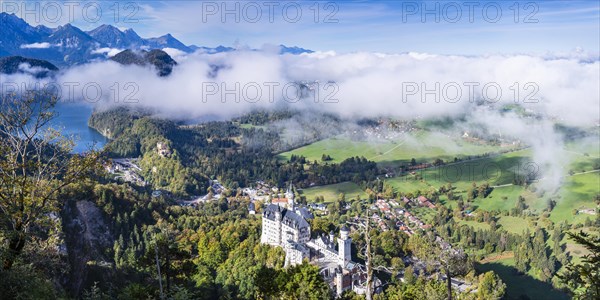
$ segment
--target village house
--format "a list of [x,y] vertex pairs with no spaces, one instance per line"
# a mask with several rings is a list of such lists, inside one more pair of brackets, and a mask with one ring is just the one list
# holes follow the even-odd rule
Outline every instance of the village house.
[[430,200],[422,195],[417,198],[418,204],[419,205],[425,207],[432,208],[430,209],[434,209],[436,208],[434,204],[430,202]]
[[327,212],[327,206],[325,204],[319,203],[311,203],[307,205],[311,208],[311,209],[325,213]]

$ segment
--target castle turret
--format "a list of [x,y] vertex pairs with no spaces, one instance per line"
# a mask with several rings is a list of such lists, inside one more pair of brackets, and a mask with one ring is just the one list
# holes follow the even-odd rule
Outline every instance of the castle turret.
[[329,236],[329,241],[330,245],[328,245],[332,248],[336,247],[335,246],[335,235],[333,231],[330,231]]
[[289,210],[293,211],[295,210],[294,195],[292,185],[291,183],[285,194],[286,199],[287,197],[288,204],[288,206],[287,204]]
[[349,230],[344,224],[340,230],[340,238],[338,238],[338,263],[343,269],[347,263],[351,261],[351,238],[349,238]]
[[343,291],[343,271],[340,269],[342,268],[336,268],[335,271],[334,283],[336,288],[336,296],[339,297],[342,295]]

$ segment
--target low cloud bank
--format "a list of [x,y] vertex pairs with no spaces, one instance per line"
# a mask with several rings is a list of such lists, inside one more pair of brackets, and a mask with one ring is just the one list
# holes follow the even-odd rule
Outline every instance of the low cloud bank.
[[[346,118],[356,118],[386,116],[404,118],[462,117],[496,132],[517,137],[533,147],[535,162],[543,167],[549,187],[558,186],[565,162],[561,159],[562,138],[551,125],[557,121],[569,126],[590,127],[597,126],[600,119],[599,59],[583,61],[577,57],[562,57],[554,58],[525,55],[468,57],[435,55],[418,53],[394,54],[363,53],[337,54],[333,52],[320,52],[298,55],[281,55],[267,51],[237,51],[210,55],[201,53],[187,55],[170,51],[177,59],[179,63],[169,77],[157,77],[155,71],[147,67],[123,66],[111,61],[98,62],[71,68],[59,74],[55,79],[60,86],[76,86],[70,89],[62,88],[63,98],[74,98],[107,107],[124,104],[152,108],[163,116],[181,119],[199,119],[206,115],[226,119],[255,109],[288,106],[301,109],[305,108],[338,114]],[[519,104],[534,118],[502,113],[500,108],[510,104]],[[25,76],[6,76],[5,81],[23,82]]]
[[[555,118],[569,125],[590,126],[600,119],[598,109],[600,94],[598,84],[600,78],[598,61],[584,63],[577,59],[549,59],[525,55],[477,57],[445,56],[411,53],[394,55],[371,53],[338,54],[323,52],[300,55],[279,55],[275,53],[259,51],[240,51],[212,55],[206,54],[176,55],[179,63],[170,77],[158,77],[146,68],[120,65],[109,61],[89,64],[72,68],[62,73],[57,79],[61,84],[79,83],[83,87],[91,82],[103,91],[99,101],[91,89],[85,92],[87,100],[107,105],[120,104],[125,100],[156,109],[168,115],[194,118],[209,114],[226,118],[256,108],[272,107],[283,104],[301,108],[308,107],[336,113],[345,116],[363,117],[385,115],[400,117],[430,117],[463,115],[478,104],[492,104],[497,107],[507,104],[517,103],[534,112]],[[305,83],[304,98],[298,99],[299,90],[295,83]],[[81,99],[82,90],[75,88],[75,97]],[[118,95],[113,92],[118,86],[120,90]]]

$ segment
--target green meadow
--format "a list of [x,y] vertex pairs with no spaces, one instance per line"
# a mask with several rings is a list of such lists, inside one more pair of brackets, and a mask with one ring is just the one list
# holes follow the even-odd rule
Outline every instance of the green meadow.
[[534,228],[530,228],[528,221],[524,218],[511,216],[502,216],[498,221],[498,225],[500,225],[502,229],[506,230],[508,232],[515,234],[522,234],[528,227],[532,232]]
[[472,227],[476,230],[489,230],[490,228],[489,224],[486,223],[469,220],[460,219],[456,219],[454,220],[460,224],[465,225]]
[[358,196],[362,199],[366,198],[367,196],[366,192],[361,189],[357,184],[350,182],[345,182],[341,183],[323,186],[319,186],[310,188],[302,189],[301,192],[306,198],[308,202],[313,202],[317,196],[323,196],[326,203],[331,202],[336,199],[337,199],[340,193],[344,193],[347,199],[354,199]]
[[312,161],[320,161],[323,154],[331,156],[333,163],[338,163],[350,157],[361,156],[377,163],[381,166],[396,166],[409,164],[413,157],[417,162],[432,162],[437,158],[447,161],[452,161],[456,158],[464,158],[498,151],[498,147],[489,145],[482,145],[469,142],[457,137],[453,137],[439,132],[420,131],[409,133],[390,140],[382,139],[359,141],[355,141],[344,135],[337,136],[319,141],[303,147],[279,154],[278,158],[282,160],[289,160],[292,155],[303,156]]
[[507,203],[504,201],[500,201],[503,196],[509,198],[516,196],[522,192],[522,187],[518,187],[512,186],[514,180],[520,178],[523,168],[530,159],[530,150],[521,150],[501,155],[448,164],[443,166],[417,171],[413,174],[386,179],[386,182],[395,188],[398,192],[413,193],[419,191],[423,192],[432,189],[437,189],[441,186],[450,183],[455,189],[455,193],[464,194],[474,182],[479,185],[486,182],[493,186],[497,186],[489,197],[481,200],[481,203],[475,203],[490,209],[497,209],[510,208],[514,207],[514,203]]
[[555,222],[563,221],[567,221],[575,223],[581,223],[587,218],[594,219],[595,216],[584,213],[579,213],[575,214],[574,210],[594,209],[596,205],[593,198],[600,193],[600,172],[594,172],[570,176],[566,178],[560,191],[560,198],[557,203],[550,216],[550,219]]

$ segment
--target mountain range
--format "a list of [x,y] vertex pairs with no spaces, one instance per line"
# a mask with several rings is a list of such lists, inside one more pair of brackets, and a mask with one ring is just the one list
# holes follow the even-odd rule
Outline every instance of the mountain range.
[[[214,48],[194,45],[186,45],[170,34],[151,38],[141,38],[132,28],[123,31],[111,25],[102,25],[90,31],[84,31],[70,24],[63,25],[56,28],[50,28],[42,25],[32,26],[16,15],[3,12],[0,15],[0,27],[2,31],[0,38],[0,57],[11,56],[21,56],[30,58],[46,60],[58,66],[67,66],[81,64],[96,60],[103,60],[107,59],[106,53],[113,49],[124,50],[128,49],[135,50],[145,50],[171,48],[190,53],[197,51],[203,51],[207,53],[216,53],[234,51],[233,47],[219,46]],[[314,52],[313,51],[297,47],[287,47],[280,44],[280,53],[298,54]]]

